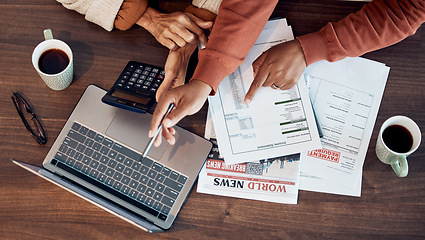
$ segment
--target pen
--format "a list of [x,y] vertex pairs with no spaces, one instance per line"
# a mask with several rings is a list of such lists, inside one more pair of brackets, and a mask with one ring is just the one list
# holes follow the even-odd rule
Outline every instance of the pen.
[[150,140],[145,149],[143,152],[142,157],[140,161],[143,161],[141,160],[145,159],[153,145],[153,144],[158,136],[160,132],[163,127],[163,125],[162,123],[165,117],[170,113],[174,106],[173,102],[172,104],[170,104],[167,110],[167,111],[163,117],[162,117],[160,125],[157,130],[155,134]]

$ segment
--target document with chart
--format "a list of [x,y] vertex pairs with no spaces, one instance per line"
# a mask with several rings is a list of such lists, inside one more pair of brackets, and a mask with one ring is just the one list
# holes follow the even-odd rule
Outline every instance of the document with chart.
[[227,164],[232,164],[249,162],[286,155],[294,154],[320,148],[321,146],[314,116],[305,82],[301,81],[291,89],[285,91],[269,88],[261,88],[256,94],[252,102],[248,105],[244,103],[244,98],[253,80],[252,62],[263,52],[275,44],[294,39],[289,26],[276,28],[266,26],[262,33],[248,55],[244,63],[231,74],[222,81],[215,96],[209,98],[209,104],[215,129],[220,152]]

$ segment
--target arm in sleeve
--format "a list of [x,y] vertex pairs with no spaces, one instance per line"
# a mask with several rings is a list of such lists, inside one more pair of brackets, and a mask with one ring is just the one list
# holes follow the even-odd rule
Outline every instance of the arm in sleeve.
[[322,60],[326,60],[332,62],[340,60],[346,57],[357,57],[369,52],[383,48],[394,44],[415,33],[416,31],[425,20],[425,0],[374,0],[366,5],[360,10],[335,23],[329,23],[319,31],[301,36],[297,38],[300,42],[303,49],[307,64],[307,66],[315,62]]
[[277,0],[266,0],[262,1],[254,0],[247,1],[241,0],[223,0],[220,6],[217,17],[207,44],[205,48],[199,51],[199,60],[192,79],[200,80],[211,86],[213,90],[211,94],[215,94],[219,85],[222,80],[236,69],[244,60],[246,56],[258,37],[277,3]]

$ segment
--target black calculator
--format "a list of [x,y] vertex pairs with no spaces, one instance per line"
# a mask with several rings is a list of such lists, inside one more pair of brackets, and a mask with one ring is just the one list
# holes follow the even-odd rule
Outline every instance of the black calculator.
[[144,63],[133,61],[129,61],[111,89],[108,91],[102,99],[102,102],[117,107],[140,113],[146,113],[156,101],[155,96],[158,89],[164,78],[165,73],[163,68]]

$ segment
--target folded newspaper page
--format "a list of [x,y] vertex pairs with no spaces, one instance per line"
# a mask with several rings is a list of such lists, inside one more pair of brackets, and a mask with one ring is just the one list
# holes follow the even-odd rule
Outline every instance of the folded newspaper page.
[[300,154],[296,154],[287,156],[259,160],[254,162],[250,162],[231,165],[226,165],[218,150],[215,139],[215,135],[212,120],[209,113],[208,115],[206,126],[205,138],[210,139],[215,145],[210,154],[199,175],[197,188],[197,192],[223,196],[241,198],[271,202],[293,204],[297,204],[300,167]]

